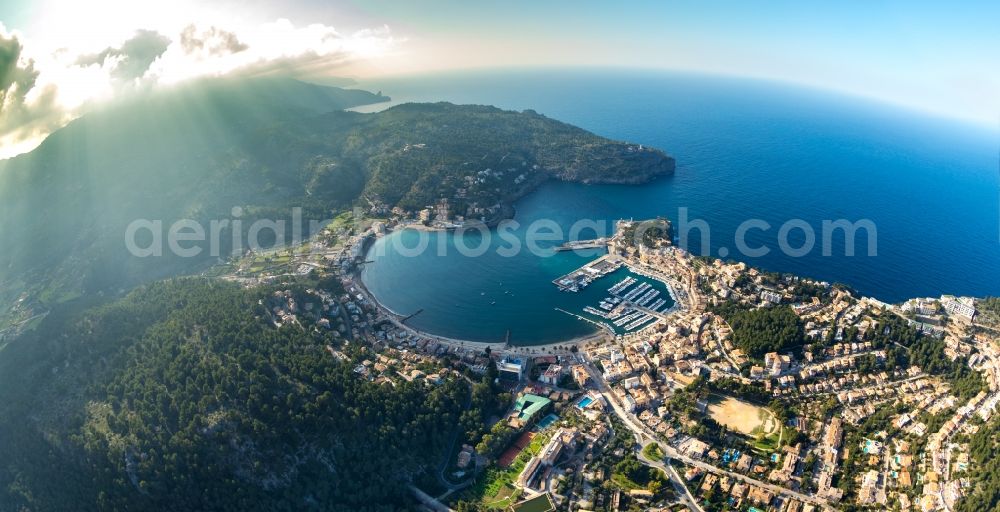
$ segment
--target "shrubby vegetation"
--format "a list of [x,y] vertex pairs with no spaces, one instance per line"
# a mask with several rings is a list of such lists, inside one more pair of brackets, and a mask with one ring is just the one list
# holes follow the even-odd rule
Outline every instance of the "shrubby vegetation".
[[946,344],[940,337],[925,335],[901,318],[888,312],[879,317],[877,326],[872,331],[871,340],[874,346],[887,349],[886,369],[906,368],[913,364],[930,374],[939,376],[951,385],[953,393],[962,400],[968,400],[981,391],[986,390],[986,384],[980,373],[971,369],[964,357],[952,360],[945,353]]
[[1000,297],[986,297],[986,298],[978,300],[976,305],[978,313],[977,321],[984,323],[995,325],[1000,324]]
[[[620,238],[630,244],[641,244],[648,248],[654,248],[664,244],[668,244],[672,243],[673,233],[672,223],[667,219],[660,218],[641,222],[634,223],[623,228]],[[636,236],[638,231],[641,237]]]
[[1000,509],[1000,416],[983,426],[970,438],[968,451],[972,459],[972,484],[969,488],[969,493],[959,501],[955,508],[956,512],[975,512]]

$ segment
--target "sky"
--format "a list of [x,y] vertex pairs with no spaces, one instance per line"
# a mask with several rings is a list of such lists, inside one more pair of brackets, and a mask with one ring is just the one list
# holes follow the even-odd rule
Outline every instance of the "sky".
[[32,149],[51,132],[103,102],[138,91],[161,87],[207,75],[280,73],[307,79],[330,76],[359,78],[449,70],[518,67],[634,67],[715,73],[785,81],[866,97],[996,128],[1000,123],[1000,1],[949,2],[852,0],[804,2],[787,0],[651,1],[618,2],[575,0],[485,2],[448,0],[285,0],[281,1],[5,0],[0,5],[0,159]]

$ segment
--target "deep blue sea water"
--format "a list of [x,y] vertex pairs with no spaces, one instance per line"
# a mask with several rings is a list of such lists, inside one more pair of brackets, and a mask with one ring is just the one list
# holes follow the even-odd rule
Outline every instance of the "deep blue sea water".
[[[678,224],[679,208],[687,208],[688,218],[705,220],[711,229],[710,254],[717,256],[724,247],[731,257],[757,266],[850,285],[863,294],[894,302],[915,296],[1000,294],[1000,136],[996,130],[926,115],[866,100],[770,82],[659,72],[608,70],[538,70],[445,74],[374,81],[362,87],[382,90],[397,101],[444,101],[485,104],[516,110],[531,109],[607,137],[661,148],[678,159],[676,174],[642,186],[593,186],[552,182],[518,203],[516,220],[523,224],[547,217],[566,227],[581,218],[604,220],[666,216]],[[471,259],[452,249],[442,258],[434,250],[414,259],[389,251],[367,267],[363,279],[387,306],[401,313],[424,309],[412,322],[413,326],[441,335],[477,340],[500,340],[509,328],[514,343],[529,344],[568,339],[592,331],[592,326],[552,308],[580,307],[580,299],[555,291],[551,280],[592,258],[568,253],[539,258],[526,251],[510,259],[491,252]],[[871,220],[877,228],[877,256],[867,256],[866,236],[859,236],[855,257],[844,256],[843,234],[833,236],[832,256],[822,255],[822,220]],[[802,258],[782,253],[777,242],[779,227],[791,219],[805,220],[816,234],[815,248]],[[734,248],[735,229],[747,219],[763,219],[772,228],[749,232],[748,245],[772,248],[764,257],[746,257]],[[796,248],[804,241],[801,231],[792,231],[789,239]],[[688,248],[703,254],[696,229]],[[442,234],[438,235],[453,249],[453,235]]]

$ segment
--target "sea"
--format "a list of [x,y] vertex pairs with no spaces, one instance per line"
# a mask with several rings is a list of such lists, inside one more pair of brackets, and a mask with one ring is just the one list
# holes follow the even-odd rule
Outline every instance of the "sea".
[[[416,313],[408,324],[432,334],[473,341],[509,341],[517,346],[556,343],[592,333],[598,328],[580,316],[582,308],[600,301],[620,274],[604,277],[578,293],[560,292],[551,281],[601,255],[597,250],[580,253],[525,249],[527,230],[540,220],[565,232],[582,219],[610,230],[616,219],[665,217],[673,221],[678,242],[691,252],[744,262],[757,267],[850,286],[863,295],[889,302],[946,294],[977,296],[1000,295],[1000,129],[928,114],[869,99],[778,82],[662,71],[607,69],[510,69],[383,78],[359,83],[359,87],[385,92],[394,102],[364,108],[371,111],[410,101],[447,101],[462,104],[486,104],[513,110],[532,110],[609,138],[661,149],[677,159],[676,173],[642,185],[591,185],[551,182],[515,203],[517,227],[508,233],[525,245],[514,255],[499,250],[514,245],[496,232],[436,233],[396,232],[375,242],[362,275],[365,284],[384,305],[402,315]],[[856,229],[851,255],[842,226],[845,221]],[[550,249],[560,241],[538,241],[535,248]],[[607,233],[584,229],[578,239]],[[413,249],[426,242],[430,248],[415,256]]]

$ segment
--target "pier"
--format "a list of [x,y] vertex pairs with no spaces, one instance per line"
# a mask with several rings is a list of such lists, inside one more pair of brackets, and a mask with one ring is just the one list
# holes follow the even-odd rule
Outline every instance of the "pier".
[[568,274],[562,276],[552,281],[561,291],[577,292],[590,284],[595,280],[611,273],[620,268],[622,264],[618,259],[611,259],[605,255]]
[[[650,283],[629,275],[608,288],[609,296],[597,304],[584,307],[582,312],[592,316],[588,317],[558,308],[556,310],[600,326],[612,332],[620,330],[630,333],[649,327],[656,321],[668,319],[680,304],[672,287],[673,282],[633,267],[615,255],[607,254],[552,282],[562,291],[577,292],[601,277],[605,276],[624,266],[630,271],[663,284],[667,290],[665,295]],[[660,310],[667,303],[666,294],[674,301],[674,306],[664,311]]]
[[419,309],[413,313],[401,319],[400,322],[404,324],[409,320],[416,316],[424,311],[423,308]]
[[605,248],[607,246],[609,239],[605,237],[591,240],[571,241],[563,244],[554,248],[556,252],[571,251],[589,249]]
[[612,328],[608,325],[604,323],[595,321],[589,318],[583,316],[563,309],[555,306],[554,310],[574,317],[578,319],[592,324],[598,327],[603,330],[610,332],[611,334],[615,334]]

